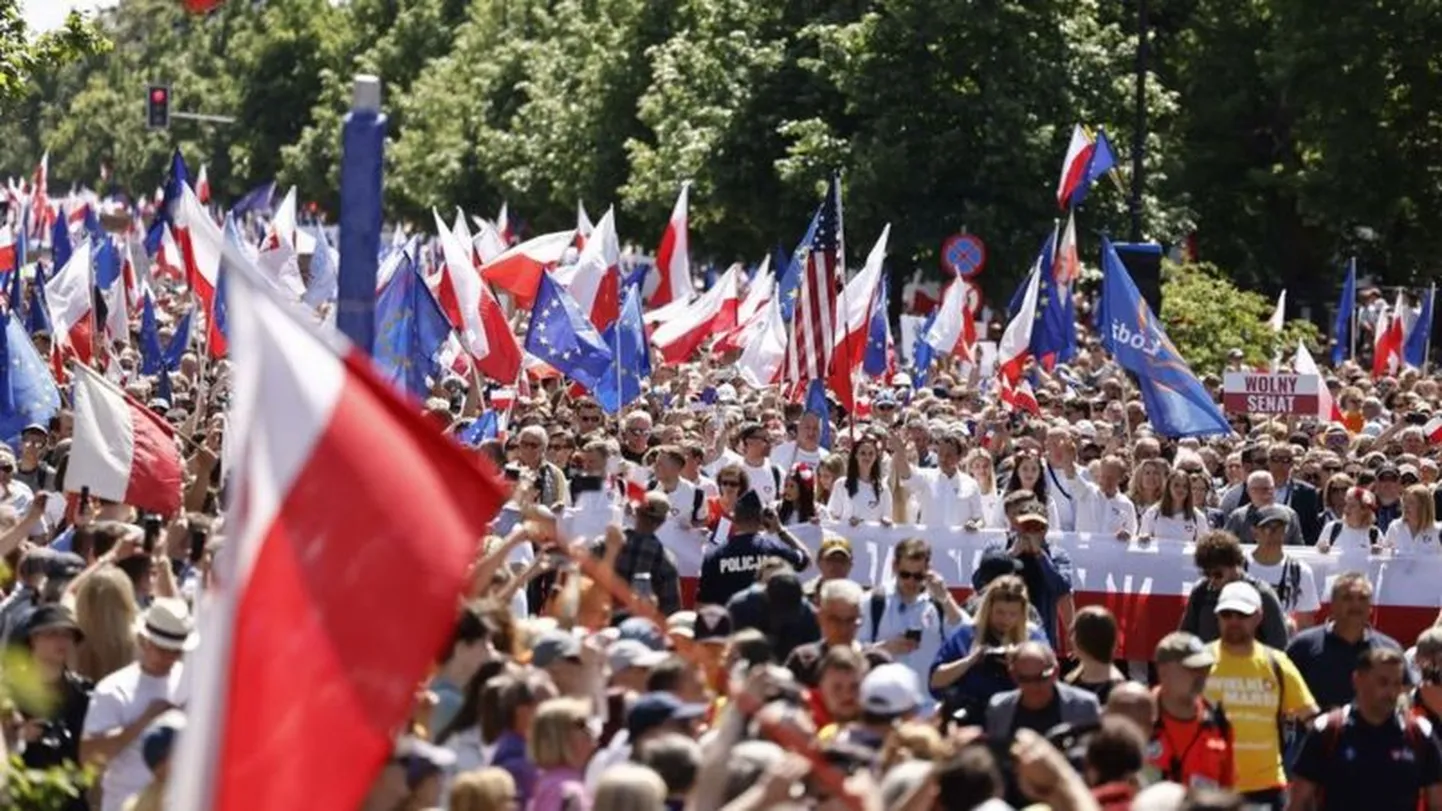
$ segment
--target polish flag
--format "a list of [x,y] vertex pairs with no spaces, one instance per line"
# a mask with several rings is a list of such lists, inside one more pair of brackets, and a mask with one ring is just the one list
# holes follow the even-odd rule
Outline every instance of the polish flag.
[[[861,271],[846,285],[837,301],[838,310],[843,310],[836,319],[832,374],[854,375],[860,368],[864,359],[873,307],[879,296],[890,227],[888,222],[871,250]],[[837,386],[832,386],[833,391],[842,390]]]
[[1063,285],[1075,282],[1081,276],[1081,269],[1074,217],[1074,212],[1069,212],[1067,224],[1057,245],[1057,251],[1053,269],[1054,280],[1059,284]]
[[479,265],[483,265],[495,259],[505,252],[507,245],[495,226],[487,221],[473,217],[473,222],[477,227],[472,243],[473,249]]
[[771,385],[778,380],[785,361],[788,342],[785,322],[782,316],[779,300],[773,298],[766,303],[756,328],[749,332],[736,365],[739,375],[750,385],[758,388]]
[[508,205],[504,200],[495,221],[496,232],[505,246],[509,247],[516,240],[516,234],[514,233],[509,220]]
[[1068,208],[1068,202],[1078,187],[1086,181],[1087,168],[1095,148],[1094,142],[1087,136],[1081,125],[1077,124],[1074,129],[1063,164],[1057,191],[1057,200],[1060,208],[1064,210]]
[[737,326],[721,335],[713,345],[713,353],[719,354],[731,351],[743,350],[748,344],[749,336],[758,331],[768,318],[767,304],[774,294],[776,282],[775,276],[769,271],[769,256],[764,258],[752,280],[746,296],[738,307]]
[[203,163],[200,168],[195,187],[196,194],[199,202],[207,206],[211,200],[211,187],[208,179],[207,166]]
[[935,281],[924,281],[922,272],[918,269],[904,286],[902,291],[903,303],[908,313],[919,316],[929,316],[939,307],[942,295],[942,285]]
[[36,214],[36,219],[34,235],[43,239],[45,232],[53,221],[48,196],[48,149],[43,155],[34,173],[31,201],[31,208]]
[[[585,209],[583,201],[578,199],[577,208],[577,226],[578,242],[583,243],[591,237],[595,227]],[[577,246],[584,249],[584,243]]]
[[165,420],[142,405],[89,366],[76,365],[74,376],[74,439],[65,479],[66,489],[75,493],[86,486],[94,496],[165,516],[175,515],[182,505],[183,467],[174,431]]
[[92,243],[86,239],[77,246],[65,266],[45,283],[45,294],[48,305],[53,333],[53,353],[58,379],[66,356],[74,357],[84,364],[89,364],[94,356],[92,312]]
[[1442,442],[1442,415],[1434,416],[1423,428],[1427,441],[1435,445]]
[[[458,602],[469,586],[467,573],[488,526],[507,496],[492,467],[444,436],[378,378],[365,354],[351,349],[342,356],[246,279],[229,284],[234,350],[234,496],[224,565],[217,565],[218,584],[202,611],[201,648],[188,665],[194,684],[186,731],[169,785],[168,807],[224,811],[305,806],[320,811],[357,809],[393,750],[395,733],[410,713],[416,688],[451,635]],[[381,616],[365,608],[385,589],[399,589],[407,599]],[[376,447],[386,448],[387,464],[373,464]]]
[[656,263],[649,273],[644,286],[647,304],[651,307],[661,307],[675,300],[688,300],[693,293],[690,271],[689,252],[688,211],[689,181],[682,186],[657,252]]
[[540,282],[541,275],[547,268],[559,264],[568,249],[572,247],[575,231],[564,231],[541,235],[511,248],[481,267],[481,277],[514,296],[518,306],[529,309],[533,301]]
[[1373,377],[1379,377],[1390,374],[1402,366],[1403,360],[1402,354],[1405,338],[1405,301],[1400,290],[1395,304],[1390,313],[1379,318],[1374,346]]
[[588,313],[591,322],[598,331],[605,331],[620,315],[619,278],[620,246],[614,222],[614,210],[612,206],[594,227],[575,264],[562,268],[553,274],[553,278],[568,290],[583,312]]
[[15,266],[17,255],[16,240],[14,232],[8,224],[0,228],[0,270],[12,268]]
[[1008,325],[998,346],[998,355],[997,360],[999,372],[1014,384],[1020,379],[1025,363],[1030,354],[1030,345],[1032,329],[1035,322],[1040,269],[1038,265],[1034,265],[1028,277],[1026,291],[1021,305],[1016,315]]
[[1024,379],[1019,379],[1015,385],[1003,375],[998,377],[1000,399],[1012,412],[1023,411],[1036,415],[1040,415],[1040,407],[1030,383]]
[[462,345],[471,356],[478,370],[490,378],[506,382],[513,381],[519,373],[522,357],[522,352],[499,304],[479,276],[464,243],[449,230],[433,211],[441,243],[445,264],[437,298],[460,336]]
[[178,282],[186,278],[184,257],[169,224],[162,224],[161,242],[152,266],[152,275],[158,278],[172,280]]
[[208,315],[213,308],[224,247],[224,233],[210,216],[188,185],[182,184],[181,195],[174,212],[175,237],[184,258],[187,284],[202,301]]
[[739,265],[734,265],[721,276],[713,287],[698,298],[681,314],[658,327],[651,336],[651,343],[659,349],[667,363],[679,363],[687,361],[707,337],[727,331],[735,326],[739,305]]
[[[1328,388],[1324,384],[1319,386],[1318,415],[1321,419],[1337,422],[1343,422],[1343,413],[1333,398]],[[1293,363],[1293,369],[1298,374],[1316,376],[1321,382],[1321,373],[1314,359],[1303,343],[1299,340]]]
[[939,309],[930,329],[921,339],[942,355],[950,355],[969,360],[972,356],[976,338],[974,316],[967,304],[968,284],[964,279],[956,278],[943,293]]

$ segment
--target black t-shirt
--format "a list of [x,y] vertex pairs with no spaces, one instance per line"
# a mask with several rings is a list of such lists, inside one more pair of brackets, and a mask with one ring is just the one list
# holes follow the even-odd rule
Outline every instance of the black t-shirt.
[[27,744],[22,759],[28,768],[45,769],[59,765],[67,760],[79,763],[79,743],[93,685],[89,680],[67,671],[63,674],[59,691],[59,702],[48,715],[23,713],[28,718],[43,718],[44,726],[39,740]]
[[1019,702],[1018,703],[1011,731],[1014,735],[1017,730],[1024,728],[1032,730],[1040,735],[1044,735],[1052,729],[1061,723],[1061,703],[1059,697],[1055,697],[1046,706],[1037,710],[1032,710],[1027,708]]
[[1295,775],[1317,785],[1322,793],[1319,811],[1415,811],[1423,788],[1442,782],[1442,750],[1429,722],[1417,718],[1415,732],[1407,733],[1401,714],[1379,726],[1370,724],[1349,706],[1340,730],[1327,729],[1336,720],[1329,715],[1318,719],[1309,729],[1294,769]]
[[[1397,641],[1386,635],[1368,628],[1358,643],[1350,643],[1333,633],[1332,623],[1328,623],[1302,630],[1289,642],[1285,651],[1303,677],[1319,706],[1325,710],[1343,706],[1354,699],[1352,675],[1359,657],[1372,647],[1386,647],[1400,652],[1402,648]],[[1404,679],[1410,684],[1410,673],[1404,672]]]
[[726,605],[731,598],[756,582],[756,575],[764,558],[775,556],[782,558],[799,570],[806,562],[805,556],[790,545],[769,537],[753,533],[744,533],[732,536],[724,545],[708,547],[702,563],[696,600],[698,604]]

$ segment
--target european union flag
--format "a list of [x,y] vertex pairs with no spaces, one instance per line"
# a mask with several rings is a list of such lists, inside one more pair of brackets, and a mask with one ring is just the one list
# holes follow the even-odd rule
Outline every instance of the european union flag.
[[250,191],[237,201],[229,211],[233,216],[240,217],[247,213],[267,213],[271,211],[276,187],[276,181],[272,180],[258,186]]
[[417,271],[413,261],[406,257],[385,289],[377,298],[375,308],[375,344],[372,356],[378,372],[399,390],[414,398],[424,397],[429,390],[428,378],[439,379],[444,373],[436,358],[450,333],[452,327]]
[[462,444],[472,447],[478,446],[484,441],[497,438],[499,433],[499,418],[496,412],[488,409],[475,419],[460,432],[458,438]]
[[916,389],[925,386],[934,353],[933,347],[925,340],[925,336],[929,334],[940,310],[939,305],[926,319],[924,323],[917,333],[913,349],[913,382]]
[[1352,324],[1356,303],[1356,259],[1352,258],[1349,263],[1333,328],[1333,345],[1331,351],[1331,362],[1334,367],[1341,365],[1345,357],[1350,353]]
[[829,403],[826,397],[826,391],[825,380],[820,378],[809,381],[804,406],[804,413],[816,415],[819,419],[821,431],[820,443],[822,447],[831,447],[831,424],[829,410]]
[[34,347],[19,320],[8,312],[4,317],[4,329],[0,331],[0,437],[15,447],[20,433],[26,425],[34,423],[47,424],[59,411],[61,402],[58,388],[46,364]]
[[863,372],[872,377],[881,377],[886,373],[888,366],[887,348],[889,332],[888,320],[889,288],[889,280],[883,275],[878,296],[874,303],[868,327],[868,335],[863,360]]
[[191,307],[176,325],[171,339],[165,350],[163,357],[164,368],[169,371],[179,371],[181,358],[190,345],[192,333],[193,317],[195,308]]
[[30,301],[27,315],[26,328],[30,335],[34,335],[43,332],[50,335],[53,331],[48,309],[42,270],[37,263],[35,277],[30,287]]
[[1434,313],[1435,285],[1432,285],[1423,300],[1418,317],[1407,336],[1403,350],[1403,357],[1406,364],[1421,369],[1426,361]]
[[158,324],[152,297],[148,291],[143,299],[139,337],[139,348],[141,356],[141,365],[140,370],[143,375],[153,375],[160,374],[164,366],[164,354],[158,332]]
[[1231,433],[1231,428],[1224,416],[1172,344],[1127,272],[1110,241],[1104,238],[1102,244],[1103,290],[1098,315],[1098,327],[1104,348],[1111,352],[1119,365],[1136,375],[1148,417],[1157,432],[1165,436],[1193,436]]
[[52,230],[52,262],[57,269],[63,268],[70,258],[73,252],[72,244],[69,235],[68,222],[62,205],[57,211],[56,217]]
[[821,209],[817,209],[801,242],[787,259],[779,278],[778,294],[783,318],[788,323],[792,321],[799,292],[802,266],[807,254],[815,240]]
[[1035,323],[1032,330],[1030,347],[1033,355],[1050,368],[1058,361],[1066,362],[1076,355],[1077,346],[1075,309],[1071,283],[1062,284],[1056,280],[1054,271],[1057,236],[1055,230],[1042,246],[1039,262],[1038,303]]
[[154,256],[159,250],[163,237],[163,225],[173,225],[173,212],[175,204],[181,199],[184,187],[189,185],[188,169],[180,152],[177,148],[172,154],[171,163],[162,190],[162,200],[146,236],[145,249],[148,256]]
[[652,372],[643,318],[640,289],[633,287],[628,289],[619,317],[603,334],[604,343],[613,353],[612,362],[594,389],[594,395],[606,414],[615,414],[640,396],[641,380]]
[[553,281],[549,273],[543,272],[534,303],[525,345],[525,350],[594,392],[610,369],[612,352],[570,295]]
[[102,235],[94,242],[98,246],[94,252],[93,259],[95,285],[102,290],[110,288],[121,277],[121,259],[113,241],[107,236]]

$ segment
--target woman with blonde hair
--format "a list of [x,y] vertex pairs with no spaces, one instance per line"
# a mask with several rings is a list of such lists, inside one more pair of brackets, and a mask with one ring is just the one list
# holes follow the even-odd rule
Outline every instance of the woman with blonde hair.
[[966,709],[971,717],[967,724],[978,723],[982,713],[993,695],[1016,688],[1007,666],[1007,654],[1016,646],[1028,640],[1049,643],[1043,629],[1028,624],[1029,595],[1024,581],[1018,575],[1008,574],[996,578],[986,585],[974,623],[960,627],[941,646],[932,664],[929,682],[933,695],[944,700],[943,716],[957,709]]
[[76,651],[76,673],[97,682],[106,676],[132,663],[136,657],[136,624],[139,611],[131,579],[121,570],[112,566],[104,566],[90,573],[79,586],[75,594],[75,616],[84,636]]
[[529,804],[530,811],[589,811],[590,800],[585,789],[583,769],[597,748],[596,733],[591,726],[592,716],[590,704],[587,700],[563,697],[544,701],[535,711],[527,744],[528,757],[538,770],[536,785]]
[[1422,554],[1435,554],[1442,552],[1436,518],[1436,509],[1432,494],[1427,485],[1415,484],[1404,489],[1402,496],[1402,516],[1390,524],[1383,539],[1383,546],[1392,549],[1394,554],[1400,556]]
[[452,785],[448,805],[448,811],[508,811],[517,807],[517,790],[513,777],[504,769],[489,767],[465,772],[456,778]]
[[990,452],[982,447],[969,452],[964,461],[964,469],[977,483],[982,503],[983,515],[990,516],[997,512],[1000,495],[997,491],[994,460]]
[[1145,512],[1147,508],[1160,503],[1166,489],[1166,481],[1170,465],[1162,458],[1153,458],[1142,461],[1138,466],[1130,483],[1128,495],[1140,515]]
[[597,784],[592,811],[663,811],[667,793],[664,781],[654,770],[638,764],[626,763],[610,767]]

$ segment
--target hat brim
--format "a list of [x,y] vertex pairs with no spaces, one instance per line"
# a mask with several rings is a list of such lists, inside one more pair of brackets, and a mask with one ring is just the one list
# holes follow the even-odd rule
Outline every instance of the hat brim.
[[1238,600],[1225,600],[1218,603],[1215,609],[1215,613],[1219,614],[1226,611],[1231,611],[1250,616],[1257,614],[1260,610],[1258,606]]
[[1217,659],[1208,651],[1204,650],[1190,655],[1179,661],[1182,666],[1191,669],[1211,668],[1215,663]]
[[40,624],[25,630],[27,639],[39,633],[60,630],[68,631],[72,634],[77,645],[85,640],[85,634],[78,624],[70,621],[60,620]]
[[143,614],[137,621],[137,633],[152,644],[159,648],[174,652],[186,653],[195,650],[199,644],[199,636],[193,629],[183,641],[170,636],[157,633],[146,624]]
[[827,549],[822,549],[820,553],[821,558],[828,558],[837,555],[841,555],[848,559],[854,559],[853,553],[850,549],[843,547],[838,546]]
[[1018,517],[1015,522],[1018,527],[1049,529],[1049,520],[1044,516],[1037,514],[1027,514]]

